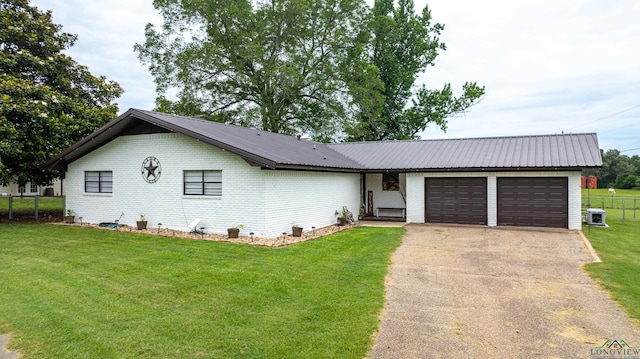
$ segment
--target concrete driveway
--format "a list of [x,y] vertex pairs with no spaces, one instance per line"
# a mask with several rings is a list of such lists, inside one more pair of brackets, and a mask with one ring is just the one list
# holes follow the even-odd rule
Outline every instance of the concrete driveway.
[[447,358],[586,358],[605,357],[597,350],[608,340],[622,340],[633,348],[640,348],[640,329],[584,271],[582,265],[593,261],[578,233],[565,230],[548,230],[492,228],[477,226],[408,225],[406,238],[392,257],[393,263],[387,281],[386,303],[379,332],[370,359]]

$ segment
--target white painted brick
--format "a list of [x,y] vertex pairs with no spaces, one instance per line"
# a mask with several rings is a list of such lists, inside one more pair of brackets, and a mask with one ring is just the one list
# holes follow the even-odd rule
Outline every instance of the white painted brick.
[[497,177],[495,174],[487,175],[487,226],[497,226],[498,221],[497,218]]
[[[188,224],[195,218],[200,218],[207,232],[225,234],[228,227],[243,224],[242,236],[253,232],[257,236],[275,237],[284,232],[289,233],[294,223],[310,231],[312,226],[319,228],[336,222],[335,211],[347,206],[357,218],[361,197],[361,182],[359,174],[300,171],[284,171],[264,170],[249,165],[238,156],[180,134],[166,133],[119,137],[69,165],[64,186],[67,197],[67,208],[72,208],[86,223],[113,222],[123,213],[122,224],[134,225],[140,214],[145,214],[152,229],[160,222],[164,228],[188,230]],[[569,178],[569,229],[581,228],[581,211],[580,172],[472,172],[409,173],[400,175],[401,191],[382,191],[382,174],[366,174],[366,191],[373,191],[374,207],[406,207],[401,193],[406,194],[407,222],[424,223],[424,178],[429,177],[462,177],[479,176],[488,178],[488,225],[497,225],[497,197],[496,178],[503,176],[563,176]],[[183,170],[222,170],[223,196],[183,196]],[[113,171],[113,194],[84,194],[84,171]],[[161,161],[162,173],[157,183],[149,184],[143,180],[141,170],[143,159],[152,155]]]
[[[249,165],[238,156],[180,134],[167,133],[120,137],[70,164],[66,175],[65,188],[67,195],[67,205],[88,223],[112,222],[124,213],[121,223],[134,226],[140,214],[145,214],[151,228],[157,227],[158,223],[162,223],[162,227],[186,231],[190,222],[195,218],[200,218],[206,232],[225,234],[228,227],[244,224],[241,235],[253,234],[273,237],[291,230],[291,223],[295,222],[309,230],[311,226],[322,227],[336,222],[334,211],[346,204],[357,215],[359,199],[359,174],[351,174],[263,170]],[[183,195],[183,170],[222,170],[222,197]],[[113,194],[84,194],[84,171],[113,171]],[[157,183],[150,184],[143,180],[141,170],[142,163],[147,156],[155,156],[160,162],[163,170]]]
[[291,228],[293,224],[303,227],[305,231],[309,231],[313,227],[319,228],[336,222],[335,212],[345,206],[353,213],[356,220],[358,215],[360,196],[360,174],[331,173],[298,171],[264,171],[266,188],[265,215],[266,220],[265,229],[267,233],[291,233]]

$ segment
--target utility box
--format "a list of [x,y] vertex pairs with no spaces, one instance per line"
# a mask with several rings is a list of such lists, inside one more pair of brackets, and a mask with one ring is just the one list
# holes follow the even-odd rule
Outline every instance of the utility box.
[[605,212],[603,209],[595,208],[591,208],[587,209],[587,223],[590,225],[602,226],[606,226],[605,216]]

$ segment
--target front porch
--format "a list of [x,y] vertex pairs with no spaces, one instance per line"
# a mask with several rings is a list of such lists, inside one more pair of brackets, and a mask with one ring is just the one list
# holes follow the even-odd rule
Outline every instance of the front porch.
[[361,220],[376,222],[406,222],[407,218],[405,185],[406,187],[406,174],[398,172],[385,172],[381,173],[364,173],[362,183],[363,187],[362,202],[364,205],[364,212],[361,216]]

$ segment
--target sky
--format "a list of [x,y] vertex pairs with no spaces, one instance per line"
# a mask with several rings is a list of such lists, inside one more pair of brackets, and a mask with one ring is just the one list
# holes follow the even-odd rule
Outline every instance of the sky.
[[[486,92],[481,101],[463,114],[450,118],[446,132],[431,126],[421,135],[422,139],[481,137],[597,132],[601,149],[617,149],[626,155],[640,155],[640,20],[640,0],[432,0],[415,0],[416,10],[421,11],[427,3],[434,20],[445,25],[441,39],[448,48],[437,57],[435,64],[419,76],[417,83],[437,90],[447,83],[460,93],[463,84],[468,81],[485,86]],[[152,77],[133,51],[134,43],[144,43],[144,28],[148,23],[161,24],[161,17],[152,5],[152,0],[32,0],[31,4],[43,10],[52,10],[54,22],[63,25],[63,31],[76,34],[79,38],[74,47],[66,51],[77,63],[87,66],[93,75],[102,75],[121,84],[125,92],[118,102],[121,113],[130,108],[153,109],[155,102],[155,85]]]

